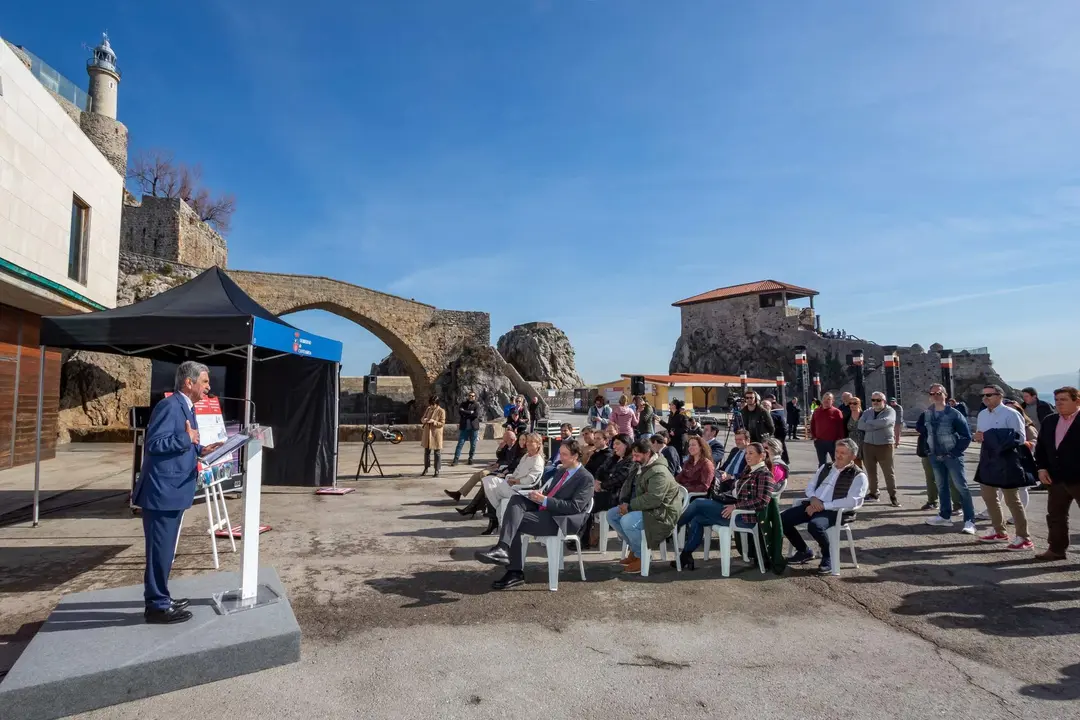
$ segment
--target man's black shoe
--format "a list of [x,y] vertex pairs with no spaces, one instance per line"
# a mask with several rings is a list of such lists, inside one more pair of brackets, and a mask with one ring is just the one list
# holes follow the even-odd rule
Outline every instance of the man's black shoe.
[[923,505],[920,509],[924,511],[935,509],[939,506],[937,502],[928,502]]
[[878,494],[868,494],[864,497],[865,502],[876,502],[880,499]]
[[172,599],[172,608],[176,610],[183,610],[187,608],[190,604],[190,600],[186,598],[180,599]]
[[502,578],[493,582],[492,587],[496,590],[503,590],[525,584],[524,574],[522,572],[508,571]]
[[187,610],[171,607],[165,610],[147,608],[144,613],[144,618],[147,623],[152,624],[173,624],[185,622],[192,618],[192,613]]
[[505,566],[509,566],[509,557],[507,551],[499,545],[497,545],[490,549],[485,551],[476,551],[474,554],[475,559],[481,563]]
[[815,558],[815,554],[814,551],[808,548],[805,550],[795,552],[787,558],[788,564],[804,564]]

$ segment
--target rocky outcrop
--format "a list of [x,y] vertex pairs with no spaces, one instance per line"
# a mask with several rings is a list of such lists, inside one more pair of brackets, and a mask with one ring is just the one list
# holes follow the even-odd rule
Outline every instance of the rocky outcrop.
[[498,339],[496,347],[504,359],[518,370],[525,379],[546,388],[564,389],[581,387],[584,383],[575,368],[575,352],[566,334],[550,323],[534,322],[516,326]]
[[[805,327],[782,329],[748,323],[742,328],[730,328],[722,335],[699,326],[678,339],[668,372],[735,374],[744,370],[752,377],[772,379],[782,372],[793,392],[795,386],[794,347],[801,345],[806,347],[811,374],[819,373],[823,391],[851,391],[854,385],[845,360],[852,350],[861,348],[865,357],[865,381],[867,393],[884,389],[884,351],[881,345],[863,340],[826,338]],[[901,402],[908,420],[917,419],[918,409],[928,404],[927,391],[931,383],[941,381],[939,345],[933,345],[928,353],[918,345],[899,348],[901,383]],[[973,411],[981,405],[981,389],[984,384],[999,384],[1009,393],[1015,392],[994,369],[989,354],[954,353],[954,391]]]
[[407,376],[409,373],[405,363],[392,353],[378,363],[372,363],[370,373],[371,375],[386,376]]
[[[127,427],[129,407],[149,405],[150,360],[84,351],[66,351],[63,356],[60,386],[59,442],[69,442],[73,436],[84,437],[89,429]],[[123,306],[138,302],[187,281],[199,273],[199,269],[140,255],[121,253],[116,305]]]
[[475,391],[486,421],[502,417],[502,408],[519,392],[503,372],[497,351],[492,346],[460,345],[454,348],[451,361],[446,369],[433,384],[434,391],[442,400],[447,410],[448,422],[458,422],[458,407],[465,399],[469,391]]

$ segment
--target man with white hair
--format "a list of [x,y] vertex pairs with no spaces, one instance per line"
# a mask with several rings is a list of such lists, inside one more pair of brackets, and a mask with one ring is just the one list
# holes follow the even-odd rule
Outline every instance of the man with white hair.
[[196,488],[198,458],[215,450],[221,443],[203,447],[200,443],[198,423],[192,406],[206,397],[210,389],[209,372],[207,366],[191,361],[179,364],[175,379],[175,392],[156,404],[152,412],[146,432],[142,467],[133,494],[133,503],[141,509],[146,551],[146,566],[144,574],[145,622],[155,624],[171,624],[184,622],[192,618],[188,599],[172,599],[168,589],[168,580],[173,562],[177,539],[184,511],[192,506]]
[[804,564],[814,558],[814,552],[807,545],[798,529],[798,525],[807,524],[807,530],[820,547],[822,556],[819,573],[830,574],[832,570],[828,530],[838,519],[838,514],[847,509],[853,509],[866,494],[868,483],[866,475],[854,462],[858,449],[857,442],[845,437],[836,443],[836,464],[825,463],[818,470],[806,489],[807,501],[786,510],[781,514],[784,534],[795,550],[789,559],[789,563]]
[[880,465],[892,507],[900,507],[896,492],[894,458],[896,437],[895,430],[897,419],[895,410],[886,404],[886,395],[881,392],[873,392],[871,396],[871,407],[860,414],[857,427],[863,434],[862,448],[864,465],[869,477],[869,491],[866,497],[867,501],[877,501],[879,497],[878,492],[878,469]]

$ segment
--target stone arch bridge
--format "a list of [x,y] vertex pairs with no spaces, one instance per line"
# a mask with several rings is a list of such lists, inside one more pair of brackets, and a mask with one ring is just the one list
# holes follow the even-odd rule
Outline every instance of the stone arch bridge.
[[385,343],[406,366],[412,380],[417,408],[423,407],[435,381],[448,365],[454,348],[463,343],[490,346],[490,317],[487,313],[447,310],[325,277],[231,270],[226,273],[250,296],[269,311],[278,316],[305,310],[318,309],[349,319],[368,330]]

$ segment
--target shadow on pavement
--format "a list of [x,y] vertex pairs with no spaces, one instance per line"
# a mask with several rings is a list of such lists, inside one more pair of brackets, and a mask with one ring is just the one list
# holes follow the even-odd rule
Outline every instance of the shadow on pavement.
[[1075,664],[1061,669],[1061,673],[1064,677],[1053,685],[1043,684],[1029,685],[1021,689],[1020,693],[1025,696],[1039,699],[1060,701],[1075,700],[1080,700],[1080,664]]

